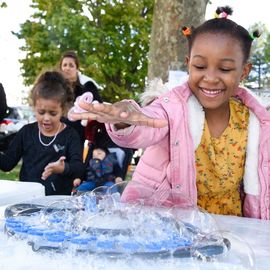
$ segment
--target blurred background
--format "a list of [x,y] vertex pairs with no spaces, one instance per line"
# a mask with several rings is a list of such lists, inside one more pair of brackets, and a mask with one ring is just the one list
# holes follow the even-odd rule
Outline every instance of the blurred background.
[[181,79],[179,74],[185,74],[186,70],[184,61],[186,52],[186,41],[180,32],[183,26],[197,26],[206,19],[213,18],[214,12],[218,6],[229,5],[235,10],[231,19],[242,25],[250,31],[258,28],[262,34],[260,38],[255,40],[251,57],[253,68],[250,75],[244,84],[261,97],[262,101],[267,107],[270,103],[270,18],[266,6],[267,0],[248,1],[236,0],[195,0],[191,1],[179,0],[137,0],[133,1],[121,0],[23,0],[19,1],[11,0],[0,0],[0,22],[2,26],[0,32],[0,81],[4,86],[9,107],[9,113],[0,129],[0,152],[7,146],[7,142],[3,138],[10,140],[21,126],[35,120],[29,104],[29,92],[37,76],[44,70],[57,68],[62,53],[68,50],[73,50],[78,54],[81,72],[92,78],[102,87],[100,94],[105,102],[113,102],[126,98],[138,99],[139,95],[143,92],[148,81],[158,77],[170,85],[177,83]]
[[[79,0],[24,0],[20,1],[10,0],[0,1],[0,22],[2,26],[0,33],[0,46],[1,50],[0,63],[0,80],[5,88],[9,106],[28,104],[28,98],[29,90],[37,75],[44,69],[56,67],[61,54],[67,50],[75,50],[79,56],[83,73],[91,77],[103,86],[102,97],[107,101],[111,102],[124,98],[136,98],[143,90],[147,79],[154,77],[161,77],[165,83],[168,79],[170,70],[185,70],[183,63],[185,52],[185,40],[181,35],[181,26],[186,25],[196,25],[207,19],[212,18],[217,6],[230,5],[235,11],[231,18],[248,29],[258,28],[264,34],[256,42],[251,60],[253,64],[253,71],[245,84],[251,88],[262,93],[269,88],[270,36],[269,38],[270,18],[266,8],[267,0],[248,1],[236,0],[203,0],[191,1],[175,0],[140,0],[132,1],[114,0],[110,1],[104,0],[95,1]],[[167,38],[163,35],[159,35],[165,29],[171,30]],[[158,56],[158,52],[167,54],[154,60]],[[156,60],[161,63],[156,67]],[[161,20],[161,25],[155,26]],[[165,45],[171,52],[166,51]]]

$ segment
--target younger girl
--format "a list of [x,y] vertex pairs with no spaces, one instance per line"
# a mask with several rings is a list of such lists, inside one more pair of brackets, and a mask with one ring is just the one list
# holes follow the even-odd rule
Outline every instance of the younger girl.
[[68,127],[60,121],[67,108],[68,103],[72,100],[71,90],[68,84],[64,78],[59,72],[51,71],[47,71],[38,78],[31,92],[35,115],[37,122],[25,125],[16,135],[6,152],[0,154],[0,169],[7,171],[13,170],[22,157],[22,166],[20,172],[20,181],[35,182],[39,182],[45,186],[46,195],[52,195],[71,194],[73,179],[83,176],[84,170],[84,166],[82,162],[82,151],[78,134],[72,128]]
[[[245,28],[226,18],[233,11],[229,8],[218,8],[216,18],[211,19],[194,29],[183,29],[188,39],[189,51],[186,59],[189,76],[188,81],[166,93],[148,106],[141,108],[133,101],[123,101],[112,105],[100,104],[79,104],[89,112],[72,115],[78,119],[87,118],[109,123],[107,127],[110,135],[115,142],[125,147],[142,148],[146,149],[136,169],[132,180],[125,190],[123,198],[127,200],[133,198],[144,196],[158,200],[171,191],[179,192],[210,213],[243,216],[270,220],[270,115],[248,90],[238,85],[249,75],[251,65],[248,60],[252,42],[258,36],[257,32],[249,33]],[[137,190],[136,183],[146,186],[144,190]]]

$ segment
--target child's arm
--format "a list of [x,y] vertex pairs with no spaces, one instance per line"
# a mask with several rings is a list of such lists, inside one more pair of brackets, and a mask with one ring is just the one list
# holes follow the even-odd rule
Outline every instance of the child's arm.
[[76,131],[72,129],[70,129],[68,134],[67,145],[66,147],[67,151],[65,157],[66,157],[64,165],[64,171],[62,172],[63,176],[69,179],[74,179],[78,178],[83,179],[85,178],[85,169],[86,165],[83,163],[82,159],[83,151],[81,146],[79,137]]
[[9,145],[7,150],[3,153],[0,152],[0,169],[4,171],[9,171],[13,169],[18,163],[20,160],[22,156],[23,150],[23,146],[25,134],[25,129],[23,126],[17,133]]
[[82,161],[82,150],[79,137],[75,130],[69,128],[69,132],[66,134],[67,138],[67,143],[66,147],[67,151],[64,156],[61,156],[57,161],[50,163],[45,167],[41,179],[46,180],[51,174],[61,174],[67,179],[74,179],[78,178],[83,179],[85,171],[85,166]]

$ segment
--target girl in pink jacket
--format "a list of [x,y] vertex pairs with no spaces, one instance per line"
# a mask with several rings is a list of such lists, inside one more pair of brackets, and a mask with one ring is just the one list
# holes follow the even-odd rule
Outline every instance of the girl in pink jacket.
[[[128,201],[147,197],[152,203],[163,200],[165,204],[180,204],[189,200],[210,213],[251,217],[263,219],[270,219],[270,115],[267,111],[248,90],[238,85],[248,76],[252,65],[248,62],[252,41],[259,36],[257,31],[250,34],[245,28],[226,18],[233,12],[229,7],[217,9],[216,18],[207,21],[195,29],[183,28],[183,32],[187,37],[189,49],[186,59],[189,76],[188,81],[181,86],[175,88],[161,96],[149,105],[142,108],[133,101],[122,101],[111,105],[78,103],[86,112],[73,114],[74,119],[92,119],[107,123],[107,129],[114,142],[121,146],[133,148],[144,148],[145,152],[135,170],[132,181],[128,185],[123,195],[123,199]],[[181,194],[182,200],[172,194]]]

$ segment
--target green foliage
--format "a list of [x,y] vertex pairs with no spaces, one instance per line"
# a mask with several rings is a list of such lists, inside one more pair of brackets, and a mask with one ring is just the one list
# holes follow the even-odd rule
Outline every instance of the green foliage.
[[0,1],[0,8],[6,8],[7,6],[6,2]]
[[21,25],[20,31],[14,34],[20,39],[25,39],[25,45],[20,49],[26,52],[26,57],[20,61],[22,65],[22,73],[26,85],[31,85],[39,73],[45,69],[57,67],[61,54],[67,50],[75,50],[78,54],[83,73],[93,78],[104,87],[102,95],[105,100],[113,102],[123,98],[134,98],[136,94],[143,90],[147,71],[147,54],[149,50],[149,39],[151,28],[154,0],[148,0],[45,0],[33,0],[32,7],[36,10],[31,18]]
[[259,23],[252,26],[249,30],[249,33],[258,28],[262,35],[258,39],[254,40],[253,44],[253,48],[250,59],[253,65],[252,70],[250,74],[246,83],[247,86],[252,89],[270,89],[270,34],[265,25]]

